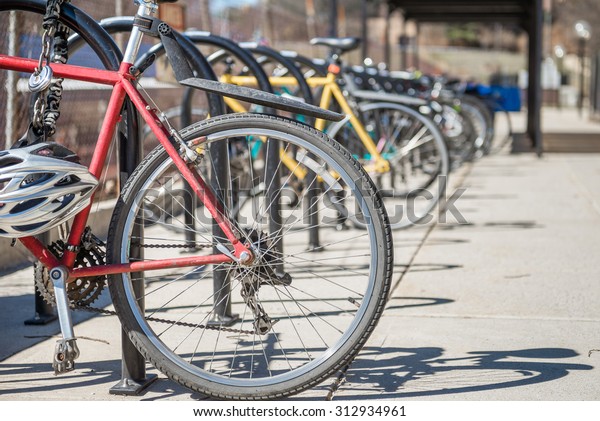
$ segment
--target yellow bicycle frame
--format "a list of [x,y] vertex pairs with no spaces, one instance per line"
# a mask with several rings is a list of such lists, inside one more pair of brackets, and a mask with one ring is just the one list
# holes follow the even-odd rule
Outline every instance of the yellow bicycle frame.
[[[375,163],[365,167],[366,172],[375,172],[384,173],[390,170],[389,162],[381,156],[374,141],[368,133],[360,120],[354,113],[337,82],[337,78],[336,74],[330,72],[324,77],[313,77],[305,79],[311,88],[323,87],[323,91],[321,95],[320,107],[328,110],[334,98],[342,110],[349,118],[349,121],[359,138]],[[245,86],[257,86],[257,79],[252,76],[235,76],[227,74],[221,77],[222,82],[235,84]],[[297,86],[297,80],[293,77],[270,77],[269,80],[272,86],[276,87]],[[243,112],[247,110],[236,100],[229,98],[224,98],[227,105],[235,112]],[[326,122],[322,119],[317,119],[315,123],[315,129],[322,131],[325,129]],[[293,158],[289,157],[282,157],[282,161],[289,168],[294,161]],[[285,162],[289,159],[292,162]]]

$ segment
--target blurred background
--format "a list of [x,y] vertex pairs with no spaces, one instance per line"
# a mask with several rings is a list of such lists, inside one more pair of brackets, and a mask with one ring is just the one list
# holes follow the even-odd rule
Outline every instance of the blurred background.
[[[347,61],[361,65],[366,57],[389,70],[417,70],[426,74],[439,74],[492,87],[504,101],[502,105],[506,111],[519,112],[528,108],[527,89],[532,80],[541,87],[541,104],[552,108],[577,110],[583,119],[596,117],[600,96],[597,82],[600,42],[595,30],[600,22],[600,3],[596,0],[569,0],[487,1],[430,2],[424,3],[413,0],[183,0],[161,6],[161,18],[177,29],[196,28],[239,41],[256,41],[281,49],[294,50],[313,57],[325,57],[327,50],[310,46],[308,41],[315,36],[356,36],[367,40],[360,49],[348,54]],[[108,91],[97,86],[67,82],[57,140],[69,147],[77,145],[82,156],[86,157],[85,146],[94,143],[108,97]],[[29,105],[24,94],[27,79],[3,71],[0,77],[1,94],[0,99],[0,149],[6,148],[23,134],[28,123],[25,118]],[[0,12],[0,27],[5,35],[0,38],[0,52],[18,51],[20,55],[38,58],[40,50],[41,19],[36,14]],[[529,73],[529,58],[531,31],[527,31],[528,22],[504,18],[503,14],[509,3],[522,4],[523,16],[539,16],[541,20],[540,65],[536,66],[534,79]],[[131,0],[106,1],[76,0],[72,3],[98,20],[111,16],[134,15],[136,7]],[[173,107],[180,98],[159,65],[147,71],[146,89],[160,89],[161,106]],[[102,67],[92,51],[84,48],[72,55],[69,63]],[[474,19],[470,22],[449,15],[441,16],[438,8],[451,3]],[[535,122],[532,116],[540,108],[535,105],[526,118],[530,138]],[[507,3],[496,13],[486,6]]]

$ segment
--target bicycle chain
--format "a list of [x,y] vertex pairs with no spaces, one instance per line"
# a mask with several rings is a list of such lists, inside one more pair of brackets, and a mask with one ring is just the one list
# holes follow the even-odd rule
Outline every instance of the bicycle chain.
[[212,248],[214,244],[202,244],[195,243],[193,244],[137,244],[138,247],[145,248],[186,248],[199,250],[203,249]]
[[[218,330],[223,332],[249,334],[256,335],[255,331],[244,330],[217,326],[203,325],[194,323],[180,322],[175,322],[171,320],[163,319],[152,317],[146,317],[145,320],[155,322],[172,324],[178,326],[189,327],[199,329]],[[199,250],[213,247],[213,244],[200,244],[196,243],[194,244],[140,244],[137,246],[144,248],[193,248]],[[90,305],[75,304],[74,308],[80,310],[101,314],[118,316],[116,311],[102,309],[89,306]]]
[[[146,317],[145,320],[154,322],[163,323],[179,326],[188,327],[199,329],[217,330],[222,332],[247,334],[256,335],[258,332],[252,331],[218,326],[204,325],[195,323],[179,322],[175,322],[171,320],[152,317]],[[119,316],[116,311],[97,308],[86,305],[75,304],[74,308],[80,310],[95,313],[114,316]]]

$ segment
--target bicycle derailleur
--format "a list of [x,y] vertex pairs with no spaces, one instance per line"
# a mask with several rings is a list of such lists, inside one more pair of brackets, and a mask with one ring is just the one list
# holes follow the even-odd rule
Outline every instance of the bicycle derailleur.
[[269,317],[257,296],[259,289],[263,286],[269,285],[274,287],[281,286],[286,287],[292,284],[292,278],[290,274],[277,269],[278,263],[282,262],[280,253],[276,251],[274,245],[266,234],[255,231],[246,231],[246,238],[252,242],[253,248],[257,252],[256,260],[249,266],[240,266],[236,271],[235,277],[241,282],[241,295],[245,303],[251,310],[254,316],[254,321],[253,325],[256,333],[263,335],[267,334],[278,320],[275,320]]

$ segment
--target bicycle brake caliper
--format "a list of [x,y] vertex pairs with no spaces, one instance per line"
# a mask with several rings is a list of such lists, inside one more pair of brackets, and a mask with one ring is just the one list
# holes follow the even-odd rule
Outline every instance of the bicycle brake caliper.
[[68,276],[67,270],[63,267],[58,267],[50,270],[50,275],[54,288],[57,310],[62,336],[63,338],[57,342],[53,360],[53,367],[56,375],[65,373],[74,369],[75,365],[74,361],[79,357],[80,353],[76,343],[76,339],[74,335],[73,326],[69,305],[69,299],[67,293],[66,283]]
[[[180,155],[185,162],[189,164],[198,164],[203,157],[204,151],[203,147],[197,143],[196,144],[188,145],[183,139],[177,130],[173,128],[169,121],[164,113],[162,113],[162,118],[169,130],[169,132],[173,138],[179,145],[179,151]],[[197,146],[194,150],[191,148]]]

